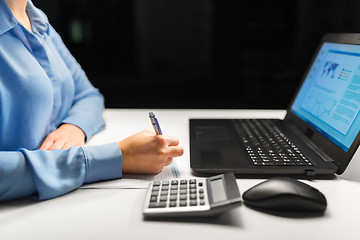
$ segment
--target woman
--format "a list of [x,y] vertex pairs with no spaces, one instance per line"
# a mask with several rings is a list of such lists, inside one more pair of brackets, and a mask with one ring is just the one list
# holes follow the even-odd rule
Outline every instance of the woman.
[[97,89],[92,86],[80,66],[71,55],[56,32],[49,23],[45,14],[35,7],[30,0],[0,0],[0,201],[30,196],[34,196],[41,200],[53,198],[71,191],[86,183],[122,177],[122,172],[152,174],[160,172],[164,166],[169,165],[174,157],[182,155],[183,151],[177,139],[163,136],[157,136],[149,131],[144,131],[117,142],[99,146],[83,146],[86,140],[105,127],[102,117],[103,98]]

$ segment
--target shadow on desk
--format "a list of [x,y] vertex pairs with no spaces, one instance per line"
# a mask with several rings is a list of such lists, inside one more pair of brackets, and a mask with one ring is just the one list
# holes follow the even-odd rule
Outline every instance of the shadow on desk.
[[339,178],[349,180],[349,181],[360,182],[360,147],[355,154],[353,158],[347,167],[345,171],[342,175],[338,175]]
[[168,217],[164,218],[146,218],[142,219],[145,221],[154,222],[162,222],[183,223],[191,223],[206,224],[210,224],[226,226],[231,227],[242,228],[243,226],[241,220],[241,214],[238,213],[239,209],[234,209],[217,216],[207,217],[176,217],[172,218]]
[[269,210],[251,207],[251,206],[244,204],[247,207],[253,210],[261,212],[267,214],[279,217],[295,219],[317,218],[323,217],[325,214],[325,212],[308,212],[290,211],[281,211]]
[[0,203],[0,213],[4,213],[10,211],[12,211],[16,209],[26,208],[26,207],[41,203],[41,202],[36,200],[25,198],[24,199],[14,200]]

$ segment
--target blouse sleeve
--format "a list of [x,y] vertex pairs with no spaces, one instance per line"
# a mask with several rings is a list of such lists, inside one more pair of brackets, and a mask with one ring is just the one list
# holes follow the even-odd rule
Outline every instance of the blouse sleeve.
[[66,47],[59,34],[55,31],[51,25],[49,25],[49,34],[68,68],[69,68],[73,78],[75,86],[75,96],[73,104],[66,118],[61,123],[69,123],[80,127],[86,135],[87,139],[88,139],[94,134],[103,129],[105,125],[102,117],[102,113],[104,108],[104,99],[101,93],[90,82],[79,64]]
[[73,147],[68,150],[50,150],[52,151],[38,150],[31,151],[24,149],[19,149],[18,151],[8,152],[0,151],[0,201],[5,201],[23,197],[34,196],[40,200],[50,199],[67,193],[76,189],[86,183],[96,182],[94,181],[122,178],[122,153],[116,142],[98,146]]

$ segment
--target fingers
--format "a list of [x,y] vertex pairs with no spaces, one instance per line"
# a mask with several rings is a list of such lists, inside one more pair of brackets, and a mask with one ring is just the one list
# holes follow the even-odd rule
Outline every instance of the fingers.
[[49,135],[48,135],[42,144],[39,149],[44,150],[49,150],[53,149],[50,147],[53,145],[54,141],[54,140],[51,134]]
[[182,155],[183,155],[184,151],[182,147],[180,146],[179,145],[179,141],[177,138],[169,136],[165,136],[161,135],[163,136],[158,136],[161,137],[163,141],[162,144],[164,144],[166,149],[164,152],[169,158],[178,157]]
[[44,150],[48,150],[59,149],[67,150],[74,146],[76,146],[77,145],[73,145],[69,143],[57,141],[55,142],[46,142],[46,143],[44,142],[42,146],[38,149]]
[[50,145],[50,144],[44,141],[40,147],[38,148],[41,150],[48,150],[48,149]]
[[42,144],[42,145],[39,149],[43,150],[47,150],[47,151],[55,149],[63,149],[67,150],[68,149],[72,147],[68,144],[64,144],[63,142],[57,141],[53,142],[55,141],[47,141]]
[[175,146],[179,145],[179,140],[177,138],[169,136],[165,137],[165,138],[168,144],[168,146]]
[[177,157],[182,155],[184,151],[182,147],[180,146],[179,145],[179,141],[177,138],[173,137],[166,136],[160,135],[162,136],[155,136],[158,137],[158,144],[159,150],[162,149],[161,151],[170,157]]
[[68,143],[65,143],[62,147],[61,149],[66,150],[70,149],[70,148],[74,146]]
[[169,147],[169,151],[168,153],[170,158],[182,156],[184,152],[183,148],[180,146],[171,146],[173,147]]
[[79,147],[83,146],[85,142],[85,134],[81,129],[74,125],[68,124],[63,124],[57,129],[51,133],[47,136],[42,144],[39,149],[45,150],[62,149],[66,150],[74,146]]
[[164,166],[168,166],[173,162],[173,158],[171,157],[169,157],[165,163]]
[[51,147],[51,149],[63,149],[64,143],[65,145],[64,141],[55,141]]
[[162,160],[162,164],[161,162],[162,168],[168,166],[173,162],[173,158],[177,157],[182,156],[184,151],[182,147],[178,146],[174,147],[170,147],[168,148],[168,152],[166,154],[166,159]]
[[[55,132],[52,133],[48,135],[39,149],[44,150],[62,149],[66,149],[70,148],[64,139],[61,137],[56,138],[53,133]],[[68,148],[65,148],[66,147]]]

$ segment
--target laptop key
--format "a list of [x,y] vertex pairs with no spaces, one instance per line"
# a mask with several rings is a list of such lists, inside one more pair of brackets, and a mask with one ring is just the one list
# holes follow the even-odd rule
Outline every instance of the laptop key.
[[278,166],[295,166],[296,164],[292,162],[288,163],[290,162],[283,162],[281,163],[275,163],[277,167]]
[[313,166],[312,162],[302,155],[300,151],[293,142],[281,132],[282,131],[270,121],[248,120],[239,122],[236,126],[239,137],[244,140],[245,149],[254,166],[260,166]]

